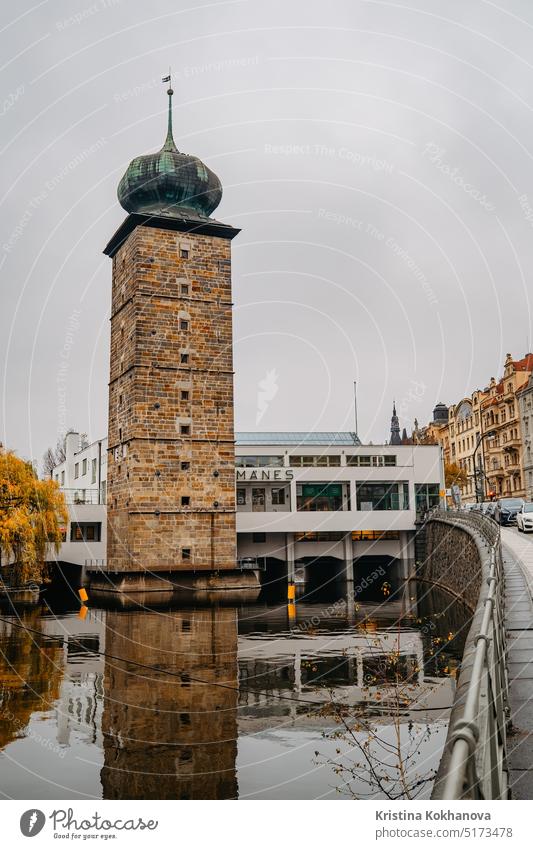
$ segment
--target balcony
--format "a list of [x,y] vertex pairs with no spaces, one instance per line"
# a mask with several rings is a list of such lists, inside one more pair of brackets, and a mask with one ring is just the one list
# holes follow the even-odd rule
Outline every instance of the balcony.
[[98,489],[62,489],[65,499],[67,505],[92,505],[105,504],[105,498],[102,492],[102,497],[99,497],[100,494]]

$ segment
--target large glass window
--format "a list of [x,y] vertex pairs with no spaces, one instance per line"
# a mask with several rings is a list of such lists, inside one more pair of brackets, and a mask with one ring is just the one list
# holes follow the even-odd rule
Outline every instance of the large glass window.
[[101,539],[101,523],[87,523],[83,522],[77,523],[71,523],[71,541],[94,541],[99,542]]
[[255,486],[252,490],[252,511],[257,512],[261,512],[265,511],[265,488],[255,488]]
[[415,492],[416,510],[424,510],[439,506],[440,500],[440,486],[437,482],[432,484],[415,484]]
[[368,540],[372,541],[385,540],[399,540],[399,531],[386,531],[364,530],[352,531],[352,539],[355,541],[364,541]]
[[246,504],[246,488],[237,488],[237,506],[242,506]]
[[409,509],[408,482],[373,482],[371,483],[357,483],[357,509],[362,511],[379,510],[402,510]]
[[295,533],[294,538],[295,542],[328,542],[341,541],[345,535],[341,532],[302,532],[298,533]]
[[235,457],[235,466],[239,468],[275,467],[283,467],[284,463],[284,459],[283,455],[243,455]]
[[312,484],[297,484],[297,511],[337,511],[343,509],[342,483],[314,483]]
[[348,455],[346,458],[347,465],[353,467],[384,467],[397,466],[397,457],[394,455]]
[[97,458],[93,458],[92,460],[91,473],[91,483],[95,483],[96,482],[97,474]]
[[340,467],[340,455],[294,455],[289,457],[289,465],[295,467]]
[[279,488],[274,486],[271,490],[272,505],[278,506],[286,504],[286,488],[284,487]]

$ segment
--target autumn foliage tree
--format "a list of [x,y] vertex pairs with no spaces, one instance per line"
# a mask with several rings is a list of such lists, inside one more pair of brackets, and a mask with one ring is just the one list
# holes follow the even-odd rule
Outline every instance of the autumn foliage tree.
[[48,546],[52,546],[58,552],[62,539],[61,525],[67,523],[68,515],[64,497],[56,481],[39,479],[32,464],[19,458],[12,452],[0,448],[0,558],[2,578],[8,583],[18,586],[30,581],[41,582],[45,574],[45,564]]
[[468,481],[468,476],[466,471],[456,463],[445,463],[445,485],[447,489],[454,485],[461,487],[466,485]]

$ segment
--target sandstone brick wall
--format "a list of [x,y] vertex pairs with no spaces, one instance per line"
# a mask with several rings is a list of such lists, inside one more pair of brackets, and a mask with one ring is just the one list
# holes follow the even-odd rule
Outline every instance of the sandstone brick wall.
[[228,238],[178,232],[168,229],[139,225],[132,231],[113,257],[109,419],[108,495],[108,571],[235,569],[235,510],[231,272],[231,243]]

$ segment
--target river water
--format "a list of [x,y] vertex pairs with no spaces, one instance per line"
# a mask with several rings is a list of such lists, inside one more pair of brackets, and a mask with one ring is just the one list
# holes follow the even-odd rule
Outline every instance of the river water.
[[156,610],[83,608],[48,591],[39,607],[0,609],[0,792],[4,798],[29,799],[219,799],[428,798],[440,758],[470,615],[453,597],[413,584],[400,599],[378,600],[357,606],[341,598],[297,602],[294,606],[273,602],[234,606],[183,606]]

